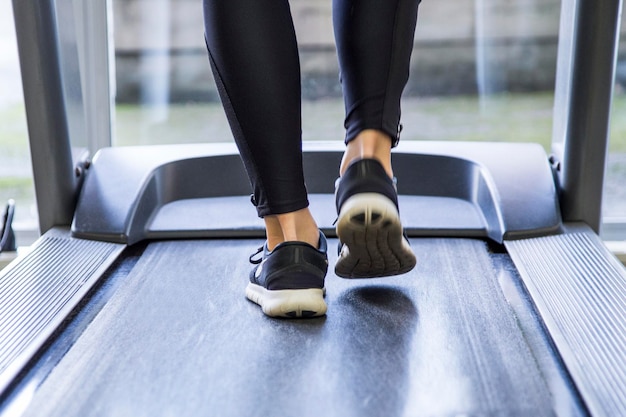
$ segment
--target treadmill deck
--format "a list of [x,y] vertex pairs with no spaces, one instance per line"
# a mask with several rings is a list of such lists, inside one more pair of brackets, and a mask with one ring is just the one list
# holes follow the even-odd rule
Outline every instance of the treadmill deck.
[[[470,239],[411,239],[418,258],[417,268],[403,276],[365,280],[343,280],[330,271],[327,280],[328,316],[319,319],[287,320],[265,318],[259,307],[245,299],[244,290],[250,268],[247,259],[263,240],[184,240],[151,242],[128,271],[111,271],[98,291],[14,390],[9,402],[29,416],[76,416],[93,415],[348,416],[551,415],[555,414],[584,415],[584,409],[535,313],[507,253],[492,252],[484,241]],[[331,248],[329,254],[331,267],[337,257]],[[336,240],[330,239],[329,248],[336,247]]]

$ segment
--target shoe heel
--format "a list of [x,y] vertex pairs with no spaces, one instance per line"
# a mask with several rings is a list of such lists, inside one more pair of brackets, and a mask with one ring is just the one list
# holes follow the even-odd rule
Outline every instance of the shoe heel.
[[336,229],[338,235],[341,241],[345,242],[341,235],[367,230],[371,228],[382,229],[388,229],[396,233],[403,233],[398,211],[393,202],[384,196],[376,193],[361,193],[351,197],[344,203],[339,214]]
[[404,236],[398,211],[394,203],[386,197],[377,193],[359,193],[346,200],[341,209],[336,228],[337,234],[342,245],[335,268],[335,273],[339,276],[345,278],[370,278],[402,274],[411,270],[416,264],[415,256]]

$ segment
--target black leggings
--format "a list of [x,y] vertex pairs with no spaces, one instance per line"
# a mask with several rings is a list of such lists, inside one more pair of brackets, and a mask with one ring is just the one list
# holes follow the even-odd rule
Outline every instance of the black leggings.
[[[295,33],[288,0],[204,0],[205,34],[211,65],[226,114],[253,188],[253,201],[260,217],[294,211],[309,206],[302,170],[301,119],[301,90],[300,67]],[[399,138],[400,98],[407,81],[419,0],[333,0],[333,20],[346,112],[346,144],[364,129],[376,129],[387,133],[396,145]]]

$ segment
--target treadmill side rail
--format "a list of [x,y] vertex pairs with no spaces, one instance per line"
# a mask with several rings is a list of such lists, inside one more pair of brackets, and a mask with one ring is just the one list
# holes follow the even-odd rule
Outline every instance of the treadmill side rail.
[[13,262],[0,272],[0,364],[0,396],[74,309],[107,269],[114,262],[124,249],[125,245],[72,238],[67,228],[52,228],[34,243],[29,253]]
[[566,224],[566,233],[559,235],[505,242],[506,247],[526,286],[567,368],[592,415],[597,416],[626,416],[626,269],[610,252],[590,227],[582,224]]

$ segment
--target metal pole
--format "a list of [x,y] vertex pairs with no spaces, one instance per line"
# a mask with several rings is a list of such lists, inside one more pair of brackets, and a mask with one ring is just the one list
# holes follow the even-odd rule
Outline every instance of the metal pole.
[[[622,5],[622,0],[564,0],[562,4],[562,15],[559,51],[556,94],[554,143],[561,160],[558,175],[560,181],[562,213],[564,221],[583,221],[599,233],[601,221],[602,196],[608,146],[609,126]],[[559,104],[563,104],[566,108],[558,109]],[[561,149],[558,142],[561,138],[563,143]]]
[[20,61],[35,186],[38,207],[40,232],[43,233],[54,226],[71,224],[75,203],[77,181],[73,164],[62,84],[55,5],[54,0],[13,0],[13,6]]

